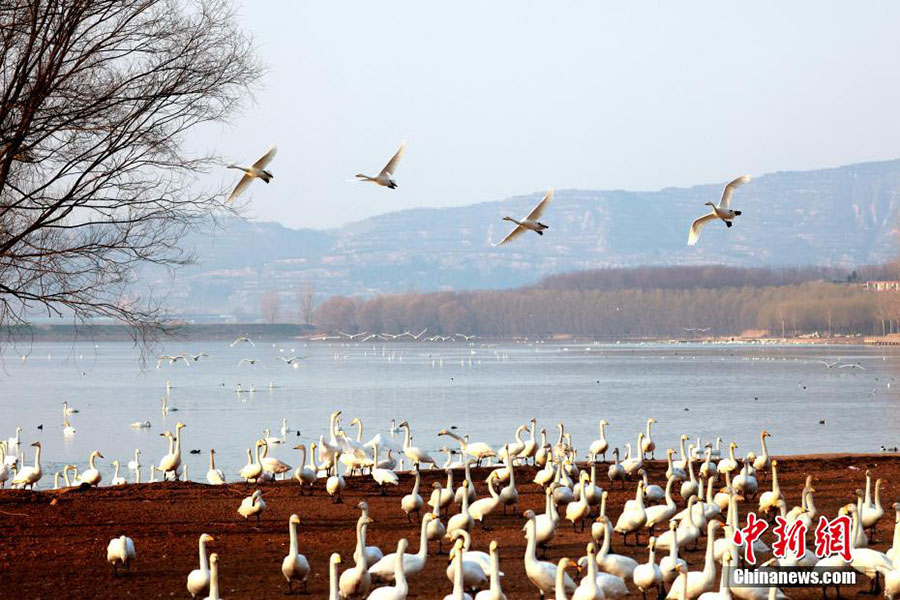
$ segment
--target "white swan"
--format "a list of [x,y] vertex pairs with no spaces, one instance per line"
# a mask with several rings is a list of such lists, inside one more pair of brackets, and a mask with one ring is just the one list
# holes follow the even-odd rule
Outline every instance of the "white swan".
[[484,442],[469,442],[464,438],[446,429],[441,429],[438,433],[439,436],[447,436],[452,438],[459,443],[462,451],[476,459],[476,466],[481,466],[482,460],[497,454],[490,445]]
[[646,526],[653,537],[655,527],[665,523],[674,516],[677,511],[677,506],[671,494],[675,479],[670,477],[666,484],[664,495],[665,504],[648,507],[645,510],[646,517],[645,528]]
[[463,543],[462,540],[457,540],[453,548],[450,553],[451,564],[448,568],[448,572],[451,576],[451,580],[453,584],[453,589],[451,594],[444,597],[444,600],[471,600],[471,596],[465,592],[465,574],[462,547]]
[[[523,515],[528,521],[525,526],[525,533],[527,542],[524,559],[526,576],[540,590],[542,597],[555,590],[558,566],[550,562],[537,560],[535,553],[536,547],[536,532],[535,513],[529,509]],[[575,583],[567,574],[563,573],[563,582],[566,593],[574,592],[576,588]]]
[[125,478],[120,476],[120,464],[118,460],[113,460],[111,464],[114,466],[114,475],[111,481],[111,485],[114,486],[125,485],[126,483]]
[[208,483],[212,485],[222,485],[226,483],[224,474],[222,470],[215,467],[214,457],[215,453],[215,449],[210,449],[209,454],[209,469],[206,476]]
[[208,561],[206,546],[207,543],[214,541],[214,536],[204,533],[199,538],[199,568],[191,571],[187,578],[187,588],[192,597],[195,598],[208,591],[210,582],[210,571]]
[[872,502],[871,491],[871,473],[867,470],[866,474],[867,478],[865,497],[861,508],[860,521],[861,528],[870,530],[873,540],[875,536],[875,529],[879,520],[884,516],[885,512],[881,502],[880,493],[881,485],[884,483],[882,479],[876,479],[874,489],[874,502]]
[[134,543],[132,539],[124,535],[117,538],[113,538],[109,543],[107,549],[107,561],[112,565],[114,577],[118,575],[118,566],[121,565],[130,570],[131,561],[135,560],[136,556]]
[[263,445],[261,441],[257,440],[254,446],[255,456],[255,462],[254,459],[254,455],[248,447],[247,452],[248,462],[239,472],[239,476],[248,483],[252,480],[254,483],[258,483],[263,471],[260,461],[259,449]]
[[218,574],[218,556],[216,553],[212,553],[209,558],[210,566],[209,596],[205,600],[221,600],[219,595]]
[[340,596],[346,599],[365,597],[371,584],[371,577],[368,571],[368,566],[364,550],[366,542],[366,532],[368,524],[374,521],[366,515],[361,515],[357,521],[356,531],[357,541],[356,548],[353,554],[355,563],[353,567],[344,571],[340,576],[339,584]]
[[[365,534],[358,542],[359,544],[355,552],[362,552],[366,560],[367,568],[379,561],[383,556],[383,551],[377,546],[365,544]],[[361,512],[361,516],[367,524],[373,522],[369,515],[368,502],[362,501],[357,506]],[[366,531],[366,528],[363,528],[363,535]]]
[[480,591],[475,597],[475,600],[507,600],[506,595],[503,593],[500,580],[499,559],[498,545],[496,540],[491,540],[489,547],[489,551],[491,563],[491,568],[489,578],[489,589]]
[[651,438],[651,425],[657,423],[656,418],[649,418],[646,424],[646,434],[640,449],[643,455],[650,454],[651,459],[655,459],[655,454],[654,454],[656,446],[655,442]]
[[[33,490],[35,485],[42,477],[41,458],[41,444],[39,441],[31,444],[35,449],[35,459],[33,468],[26,466],[21,468],[11,482],[12,487],[18,486],[23,488],[28,487]],[[19,429],[17,428],[17,436]]]
[[416,466],[414,476],[415,476],[414,485],[411,492],[401,498],[401,508],[407,516],[408,522],[411,522],[410,513],[415,512],[417,516],[420,516],[421,509],[424,504],[423,500],[419,494],[421,480],[418,468]]
[[543,231],[550,227],[540,222],[539,220],[553,196],[553,188],[550,188],[543,198],[521,222],[508,216],[504,216],[502,220],[509,221],[514,223],[518,226],[498,243],[493,245],[497,247],[501,246],[509,242],[518,237],[527,230],[531,230],[540,235],[543,235]]
[[[452,534],[458,530],[470,531],[473,525],[473,518],[469,513],[468,494],[463,494],[460,512],[452,517],[448,520],[446,529],[448,537],[452,537]],[[463,480],[463,487],[468,487],[468,481]]]
[[[371,468],[370,472],[372,477],[379,486],[381,491],[381,495],[385,495],[385,485],[390,485],[397,486],[399,483],[399,478],[395,472],[389,469],[376,467]],[[375,444],[374,449],[375,463],[377,463],[378,446]]]
[[609,447],[609,443],[605,435],[605,427],[610,424],[605,420],[601,420],[599,424],[600,438],[592,441],[589,447],[589,453],[596,456],[601,456],[604,463],[606,460],[606,453]]
[[338,566],[341,562],[341,556],[337,553],[332,553],[329,560],[329,593],[328,600],[341,600],[339,592]]
[[686,569],[687,565],[686,561],[678,556],[679,550],[679,543],[677,531],[677,525],[675,521],[669,521],[669,531],[671,534],[672,541],[669,547],[669,554],[661,559],[659,565],[662,575],[664,584],[670,584],[674,581],[678,574],[678,567],[680,566]]
[[[305,465],[307,452],[305,445],[299,444],[293,448],[301,451],[301,460],[293,475],[294,479],[300,484],[300,493],[303,494],[304,485],[311,488],[317,479],[315,469]],[[310,456],[310,460],[314,460],[311,452]]]
[[595,543],[588,543],[587,548],[587,555],[578,562],[585,564],[587,573],[580,583],[579,587],[573,599],[583,595],[586,599],[600,597],[610,600],[616,600],[627,595],[628,591],[624,580],[617,575],[603,572],[598,572],[596,555],[597,551]]
[[396,189],[397,184],[393,177],[397,167],[404,153],[406,145],[405,141],[401,143],[398,150],[378,174],[374,177],[361,174],[356,175],[357,180],[362,181],[371,182],[390,189]]
[[[270,182],[274,175],[265,168],[271,161],[276,154],[277,148],[273,146],[269,151],[255,162],[249,167],[243,167],[233,164],[229,164],[226,168],[241,170],[244,174],[225,202],[231,202],[241,194],[250,184],[254,179],[258,178],[266,183]],[[249,338],[237,338],[239,339],[232,343],[232,347],[239,341],[250,341]]]
[[691,246],[695,245],[699,239],[700,232],[704,225],[710,221],[717,219],[721,219],[730,228],[735,217],[741,215],[741,211],[735,211],[730,208],[730,203],[735,190],[737,187],[750,181],[751,177],[748,175],[744,175],[733,180],[726,185],[723,191],[719,204],[717,205],[712,202],[707,202],[704,204],[712,207],[712,212],[697,219],[692,224],[689,231],[688,245]]
[[484,528],[484,518],[494,512],[500,504],[500,497],[494,487],[495,478],[492,473],[487,477],[488,491],[488,497],[479,499],[469,505],[469,513],[472,517],[472,519],[481,523],[482,529]]
[[10,477],[11,473],[11,469],[6,460],[6,444],[4,441],[0,441],[0,488],[3,488]]
[[237,512],[247,520],[252,516],[256,516],[258,524],[260,524],[261,514],[266,510],[266,504],[262,497],[262,493],[260,490],[256,490],[248,497],[243,499],[239,507]]
[[576,495],[579,499],[566,505],[565,518],[571,522],[573,527],[573,531],[575,531],[576,523],[581,522],[581,530],[584,530],[585,521],[590,511],[590,506],[587,501],[586,495],[584,492],[585,483],[590,480],[590,475],[586,472],[582,472],[579,479],[579,483],[576,491]]
[[81,481],[95,487],[99,485],[101,480],[103,479],[103,475],[99,471],[94,463],[95,460],[103,457],[99,450],[94,450],[91,454],[91,456],[88,460],[89,467],[81,472]]
[[[402,573],[406,578],[423,570],[427,561],[427,523],[434,517],[429,513],[423,516],[420,532],[420,545],[417,554],[405,554],[405,546],[402,561]],[[390,582],[394,581],[397,573],[396,558],[401,553],[398,547],[398,552],[386,555],[369,568],[369,574],[383,581]]]
[[710,521],[707,526],[707,543],[703,570],[680,573],[671,586],[666,598],[670,600],[686,600],[690,598],[695,598],[704,592],[711,591],[715,583],[716,568],[714,557],[714,544],[717,530],[723,525],[717,521]]
[[635,545],[639,540],[639,532],[646,522],[646,514],[643,502],[643,481],[638,481],[637,488],[633,504],[625,508],[619,517],[614,528],[616,532],[623,534],[623,543],[627,544],[627,538],[628,534],[633,534],[635,538]]
[[777,474],[777,470],[778,460],[771,460],[770,464],[772,475],[772,489],[762,493],[759,498],[759,512],[768,515],[770,511],[777,509],[779,501],[785,501],[779,485]]
[[405,419],[397,427],[405,429],[405,435],[403,449],[404,454],[412,463],[428,463],[432,465],[432,467],[436,466],[435,460],[429,455],[418,447],[411,446],[411,436],[409,424]]
[[393,571],[390,578],[394,581],[394,586],[381,587],[374,590],[368,597],[369,600],[405,600],[408,593],[407,573],[405,555],[408,543],[405,538],[401,538],[398,543],[396,552],[388,555],[392,558]]
[[604,525],[604,535],[602,545],[596,556],[596,560],[599,568],[606,572],[620,577],[624,580],[630,579],[638,563],[632,558],[622,555],[610,553],[610,547],[613,530],[608,518],[604,516],[598,521]]
[[[470,535],[465,530],[456,530],[452,536],[454,545],[450,553],[451,562],[457,552],[461,557],[460,569],[462,577],[462,588],[467,589],[482,589],[488,582],[491,566],[491,560],[489,555],[483,552],[470,551],[471,539]],[[454,583],[456,572],[455,564],[451,564],[446,571],[447,579]]]
[[298,540],[297,527],[300,523],[300,519],[298,515],[292,514],[289,520],[289,530],[290,540],[289,553],[283,558],[281,569],[288,586],[288,594],[293,594],[293,589],[292,585],[294,580],[302,582],[306,591],[307,586],[307,580],[310,570],[309,564],[305,556],[299,553],[299,544]]
[[181,449],[181,429],[186,427],[184,423],[178,422],[176,425],[176,430],[174,440],[174,446],[170,452],[160,460],[157,470],[162,471],[164,480],[166,479],[169,472],[173,472],[173,479],[177,480],[178,470],[182,462]]
[[663,575],[661,570],[655,561],[655,537],[650,537],[648,544],[648,561],[637,565],[632,572],[632,580],[644,596],[650,588],[657,590],[658,594],[662,588],[663,582]]

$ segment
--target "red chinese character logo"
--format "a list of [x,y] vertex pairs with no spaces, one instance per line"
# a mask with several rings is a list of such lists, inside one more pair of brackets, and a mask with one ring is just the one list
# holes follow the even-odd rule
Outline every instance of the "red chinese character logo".
[[755,556],[753,548],[753,544],[767,529],[768,525],[765,521],[758,519],[754,513],[748,513],[747,518],[747,525],[743,528],[738,529],[734,532],[732,540],[736,546],[744,546],[745,561],[751,564],[755,564]]
[[848,563],[851,559],[851,542],[850,538],[851,520],[848,515],[841,515],[830,521],[825,516],[821,516],[815,531],[815,553],[818,557],[823,558],[838,554]]
[[807,529],[804,523],[798,519],[789,525],[785,519],[780,516],[775,516],[776,525],[773,529],[773,533],[777,538],[772,547],[774,556],[780,559],[785,559],[789,550],[798,560],[806,554],[806,538]]

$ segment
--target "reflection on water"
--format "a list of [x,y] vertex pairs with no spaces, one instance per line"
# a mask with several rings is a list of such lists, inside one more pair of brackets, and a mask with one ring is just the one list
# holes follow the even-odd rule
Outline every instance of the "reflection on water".
[[[184,361],[139,370],[136,351],[127,343],[80,344],[36,343],[25,362],[6,352],[2,382],[0,437],[15,436],[15,426],[22,426],[22,447],[32,461],[30,442],[42,440],[46,473],[41,488],[52,486],[52,472],[69,462],[84,467],[92,450],[100,450],[107,459],[97,462],[109,482],[114,458],[125,464],[140,447],[145,468],[165,454],[168,442],[158,434],[184,421],[183,452],[193,480],[204,480],[210,447],[215,447],[217,464],[231,480],[246,461],[246,449],[268,427],[278,437],[283,417],[294,431],[272,453],[295,467],[300,455],[292,446],[314,440],[327,431],[329,412],[341,408],[343,428],[352,436],[351,418],[362,418],[364,440],[387,430],[392,418],[409,420],[416,445],[433,451],[450,440],[435,437],[438,430],[453,425],[472,439],[495,445],[512,440],[515,427],[535,417],[554,442],[561,421],[582,455],[597,434],[597,422],[606,418],[611,447],[634,443],[648,416],[659,420],[652,433],[658,448],[675,447],[682,432],[705,441],[718,435],[738,443],[740,452],[759,451],[758,432],[764,427],[771,431],[770,450],[777,453],[878,451],[881,445],[899,446],[894,425],[900,416],[900,382],[893,380],[900,365],[900,350],[854,346],[812,347],[744,345],[655,345],[400,343],[384,345],[258,340],[256,347],[218,342],[193,342],[166,348],[167,353],[209,353],[187,367]],[[63,400],[81,412],[69,416],[75,435],[63,437]],[[169,381],[169,414],[159,410]],[[308,357],[291,365],[277,358],[295,355]],[[864,367],[828,368],[820,360]],[[151,428],[133,429],[128,424],[149,419]],[[244,358],[259,360],[253,365],[237,365]]]

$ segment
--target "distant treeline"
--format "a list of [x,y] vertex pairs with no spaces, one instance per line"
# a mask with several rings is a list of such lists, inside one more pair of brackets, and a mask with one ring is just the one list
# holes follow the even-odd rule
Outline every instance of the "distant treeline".
[[797,284],[813,281],[836,281],[897,279],[900,270],[895,264],[887,265],[867,266],[854,270],[831,267],[815,267],[749,268],[718,266],[652,266],[633,268],[610,268],[581,271],[549,276],[540,280],[536,287],[557,290],[677,289],[780,286]]
[[828,334],[876,334],[897,329],[896,319],[900,318],[900,293],[864,291],[861,282],[867,279],[897,279],[896,267],[888,266],[846,271],[810,268],[768,270],[719,267],[695,267],[615,269],[582,272],[545,278],[535,287],[501,291],[446,292],[378,296],[364,300],[336,296],[326,301],[315,311],[315,325],[321,331],[417,332],[427,328],[429,335],[463,333],[491,337],[543,336],[566,334],[603,338],[678,337],[686,335],[685,330],[709,329],[706,335],[738,335],[747,330],[764,329],[775,335]]

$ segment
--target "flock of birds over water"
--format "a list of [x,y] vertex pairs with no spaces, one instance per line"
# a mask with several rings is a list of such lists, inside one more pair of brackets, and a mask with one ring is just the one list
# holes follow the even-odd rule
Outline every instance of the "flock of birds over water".
[[[518,510],[520,488],[542,489],[545,499],[543,512],[524,511],[525,556],[504,556],[504,561],[523,560],[525,574],[540,597],[561,600],[614,600],[635,591],[671,600],[782,599],[787,595],[779,588],[730,586],[726,571],[731,566],[746,566],[743,549],[735,545],[732,534],[741,527],[740,505],[769,521],[780,515],[789,525],[800,520],[811,533],[817,522],[815,478],[810,473],[793,506],[778,479],[778,462],[769,455],[767,430],[760,432],[760,453],[737,454],[737,443],[725,444],[721,437],[705,442],[682,434],[674,448],[667,448],[664,480],[650,481],[646,467],[659,450],[651,428],[658,421],[651,417],[622,457],[606,438],[607,420],[599,421],[598,436],[579,450],[562,422],[551,435],[533,419],[517,427],[510,441],[498,447],[471,439],[452,426],[438,431],[437,437],[449,443],[445,460],[414,444],[411,423],[392,421],[388,430],[365,441],[362,421],[354,417],[344,429],[342,410],[331,412],[327,430],[315,443],[295,445],[301,456],[296,469],[271,454],[270,447],[283,447],[290,431],[284,421],[280,437],[267,432],[247,449],[247,462],[237,475],[256,488],[235,507],[235,518],[259,523],[267,509],[263,483],[277,479],[294,479],[301,495],[326,494],[338,504],[346,487],[373,481],[381,491],[400,484],[398,473],[412,471],[411,488],[400,499],[397,512],[420,529],[417,551],[412,552],[405,537],[393,548],[380,548],[367,542],[367,526],[373,522],[367,502],[360,502],[355,530],[355,550],[342,571],[343,556],[332,552],[328,565],[311,565],[300,548],[303,522],[297,514],[289,516],[289,550],[280,567],[289,594],[304,588],[314,568],[329,572],[329,600],[361,598],[400,600],[408,597],[410,582],[431,565],[444,566],[429,560],[429,547],[449,545],[448,599],[504,600],[499,543],[490,540],[486,552],[475,549],[476,537],[484,536],[494,515]],[[884,553],[869,547],[877,526],[887,513],[881,499],[883,480],[866,471],[865,493],[860,490],[839,511],[852,519],[852,569],[872,580],[872,587],[891,599],[900,597],[900,524],[900,504],[895,504],[894,545]],[[0,444],[0,484],[33,489],[43,476],[40,442],[35,442],[34,466],[17,461],[21,428]],[[192,598],[220,599],[218,555],[207,551],[215,536],[203,532],[198,539],[198,566],[187,574],[186,587]],[[173,432],[165,431],[169,450],[150,470],[150,481],[188,478],[182,455],[184,423],[178,422]],[[104,479],[95,462],[104,456],[94,450],[84,471],[68,465],[55,476],[54,487],[98,487]],[[586,536],[585,555],[578,559],[546,560],[546,554],[561,526]],[[115,576],[139,560],[139,544],[125,534],[109,541],[106,558]],[[796,566],[843,566],[841,556],[819,558],[808,547],[803,554],[765,560],[757,568]],[[612,541],[617,533],[624,544],[647,545],[645,562],[613,552]],[[607,505],[608,489],[634,486],[634,496],[619,507],[615,518]],[[420,469],[444,469],[447,485],[436,482],[430,491],[422,489]],[[215,465],[215,450],[209,450],[208,484],[225,485],[227,475]],[[142,469],[139,450],[127,467],[139,483]],[[765,558],[772,550],[761,537],[752,544],[756,555]],[[527,464],[539,468],[529,482],[515,472]],[[475,484],[472,467],[489,467],[485,481]],[[127,484],[117,466],[111,485]],[[688,559],[688,549],[706,549]],[[67,417],[76,410],[64,404]]]
[[[750,175],[743,175],[727,183],[718,204],[711,202],[704,203],[712,208],[710,212],[698,218],[690,224],[687,245],[692,246],[698,242],[702,228],[709,222],[718,220],[723,222],[730,229],[733,225],[733,220],[743,212],[731,208],[731,201],[735,191],[738,187],[751,181]],[[553,196],[553,188],[550,188],[543,198],[525,218],[518,219],[505,215],[502,220],[511,222],[516,226],[509,234],[493,246],[502,246],[517,238],[527,231],[532,231],[542,236],[549,226],[540,220]],[[275,177],[268,167],[276,153],[276,147],[272,147],[268,152],[247,168],[231,163],[226,168],[241,170],[244,174],[225,201],[230,203],[247,189],[254,179],[258,179],[268,184]],[[395,173],[406,148],[405,141],[377,175],[373,176],[358,173],[353,181],[368,182],[391,189],[398,187],[395,177]]]

